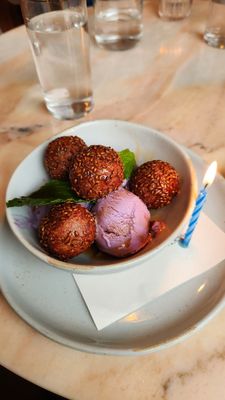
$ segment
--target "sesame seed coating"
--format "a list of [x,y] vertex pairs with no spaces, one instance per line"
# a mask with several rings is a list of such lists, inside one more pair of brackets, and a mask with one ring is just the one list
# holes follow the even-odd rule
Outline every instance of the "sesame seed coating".
[[49,143],[45,152],[44,157],[44,164],[46,169],[48,173],[52,179],[64,179],[68,177],[68,173],[70,162],[73,156],[83,148],[87,147],[84,141],[80,138],[76,136],[63,136],[56,139]]
[[51,254],[57,258],[65,261],[87,250],[94,241],[95,237],[96,229],[95,219],[91,213],[81,205],[72,203],[64,203],[52,207],[47,216],[42,219],[39,228],[39,238],[41,246],[50,254]]
[[89,200],[94,200],[105,196],[109,193],[117,189],[122,183],[124,176],[122,160],[114,149],[100,145],[92,145],[78,153],[73,159],[70,165],[69,177],[72,189],[76,192],[76,194],[82,198]]
[[176,170],[169,163],[159,160],[152,160],[154,161],[149,161],[143,164],[135,170],[131,178],[129,185],[130,190],[142,199],[142,201],[146,204],[148,208],[154,208],[154,209],[163,207],[169,204],[172,200],[174,196],[178,193],[180,185],[180,181],[179,176]]

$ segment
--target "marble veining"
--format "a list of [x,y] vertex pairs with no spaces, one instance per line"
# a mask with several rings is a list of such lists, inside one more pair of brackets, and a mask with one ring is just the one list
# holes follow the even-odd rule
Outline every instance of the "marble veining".
[[21,126],[17,127],[15,126],[5,127],[1,127],[0,130],[0,144],[3,144],[4,142],[8,142],[25,136],[34,134],[34,133],[40,131],[38,130],[44,126],[40,124],[36,124],[32,126],[30,125],[26,126]]
[[[144,1],[144,36],[135,48],[125,52],[111,52],[98,48],[91,41],[91,63],[95,105],[93,111],[85,118],[73,121],[58,121],[49,114],[44,106],[24,26],[0,35],[0,188],[0,221],[4,219],[5,211],[4,206],[5,192],[9,178],[20,161],[41,142],[76,124],[97,119],[121,119],[139,123],[158,129],[198,154],[208,163],[217,159],[220,173],[225,176],[225,50],[211,48],[204,43],[203,35],[208,9],[208,1],[196,0],[193,5],[191,16],[183,21],[162,21],[157,15],[157,1]],[[133,357],[120,357],[93,355],[72,350],[47,339],[25,323],[10,307],[0,295],[0,363],[20,375],[67,398],[79,400],[195,400],[225,399],[225,310],[221,312],[203,328],[183,342],[157,353]]]

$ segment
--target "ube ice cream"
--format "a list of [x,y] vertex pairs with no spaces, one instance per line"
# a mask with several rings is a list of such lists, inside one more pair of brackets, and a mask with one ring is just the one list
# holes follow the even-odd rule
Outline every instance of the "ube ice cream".
[[146,206],[139,197],[128,191],[122,188],[111,193],[97,202],[93,210],[96,217],[97,228],[96,235],[96,243],[99,249],[104,252],[117,257],[122,257],[136,253],[150,241],[151,237],[149,233],[150,219],[150,213]]

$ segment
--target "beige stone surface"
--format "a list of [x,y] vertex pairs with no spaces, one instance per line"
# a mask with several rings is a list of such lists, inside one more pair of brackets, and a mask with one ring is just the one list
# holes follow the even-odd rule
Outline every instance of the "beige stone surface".
[[[85,118],[75,121],[58,121],[49,114],[44,106],[24,27],[0,35],[0,218],[4,218],[4,199],[6,187],[11,174],[21,160],[38,144],[66,128],[84,121],[99,119],[120,119],[140,123],[158,129],[202,156],[205,161],[218,160],[220,174],[225,174],[225,51],[211,48],[205,44],[202,37],[207,15],[207,1],[198,1],[194,2],[191,16],[183,21],[173,22],[160,20],[156,13],[157,4],[147,0],[144,5],[144,36],[135,48],[122,52],[111,52],[91,46],[92,70],[95,106],[93,111]],[[102,356],[79,352],[60,345],[44,337],[20,319],[0,294],[0,363],[23,377],[65,397],[78,400],[127,400],[143,400],[147,399],[164,400],[197,400],[225,399],[224,383],[225,379],[225,311],[221,311],[219,315],[200,331],[184,342],[163,351],[145,356],[129,357]]]

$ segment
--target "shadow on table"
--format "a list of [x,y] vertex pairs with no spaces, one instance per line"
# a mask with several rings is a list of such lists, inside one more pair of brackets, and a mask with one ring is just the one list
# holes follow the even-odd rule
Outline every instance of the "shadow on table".
[[66,400],[66,399],[29,382],[22,378],[14,374],[8,370],[0,366],[0,398],[5,400],[17,398],[23,400]]

